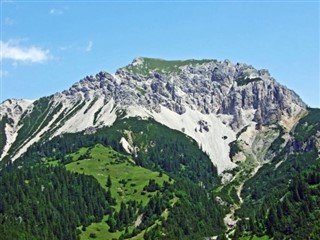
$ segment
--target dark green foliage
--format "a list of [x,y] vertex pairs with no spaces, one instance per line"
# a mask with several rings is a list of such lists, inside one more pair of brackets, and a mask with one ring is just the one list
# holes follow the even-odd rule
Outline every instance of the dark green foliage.
[[108,177],[106,185],[109,189],[112,185],[112,182],[109,174]]
[[279,135],[272,143],[268,150],[273,152],[274,153],[280,153],[281,149],[281,145],[286,141],[283,139],[284,131],[283,127],[282,127],[279,125],[277,126],[279,130]]
[[311,137],[311,136],[316,134],[317,131],[320,131],[320,109],[314,109],[310,108],[312,109],[307,109],[309,110],[306,116],[301,119],[295,129],[294,136],[297,140],[302,141],[304,141]]
[[6,123],[8,123],[8,121],[7,116],[4,116],[0,121],[0,156],[2,155],[4,147],[5,147],[6,141],[6,136],[5,131]]
[[99,98],[96,98],[92,100],[87,108],[84,112],[85,115],[92,107],[98,99]]
[[141,229],[146,229],[153,224],[158,219],[165,209],[170,208],[170,202],[169,202],[172,197],[172,193],[169,192],[164,190],[161,194],[158,192],[152,197],[151,197],[149,203],[148,201],[148,205],[140,210],[140,213],[143,214],[142,221],[138,228],[138,229],[143,230]]
[[[144,208],[139,202],[139,204],[135,201],[129,201],[126,205],[123,201],[121,203],[119,212],[114,212],[109,218],[107,222],[110,228],[109,231],[114,232],[118,230],[122,231],[124,229],[132,225],[139,215],[141,218],[141,222],[137,228],[138,232],[144,229],[146,229],[150,226],[155,223],[155,222],[160,216],[166,208],[170,208],[170,199],[174,196],[169,190],[172,186],[169,184],[164,184],[161,190],[151,197],[147,205]],[[123,236],[127,237],[137,235],[137,232],[133,233],[128,233]]]
[[118,143],[123,135],[121,133],[118,129],[125,129],[130,130],[133,134],[133,144],[141,149],[138,154],[134,159],[137,164],[155,170],[162,169],[168,173],[178,177],[185,177],[197,183],[202,182],[206,187],[211,188],[214,184],[219,182],[216,169],[212,164],[208,156],[202,152],[196,142],[186,136],[182,133],[168,128],[152,120],[140,120],[136,118],[130,118],[125,120],[117,121],[110,129],[103,129],[97,134],[101,136],[103,134],[109,137],[108,143],[116,149],[121,148]]
[[[23,228],[19,223],[14,223],[7,221],[1,224],[0,225],[0,240],[40,240],[40,238],[38,238],[29,233],[25,230]],[[1,222],[3,221],[0,219],[0,223]],[[0,218],[2,217],[3,218],[0,214]]]
[[163,237],[161,231],[161,227],[158,225],[156,226],[150,230],[145,232],[144,236],[143,237],[144,240],[157,240],[162,238]]
[[245,183],[242,193],[244,201],[240,209],[236,212],[243,219],[249,216],[249,220],[243,220],[238,223],[237,227],[240,232],[250,232],[258,236],[262,236],[266,234],[276,239],[319,239],[320,227],[320,208],[319,204],[320,200],[319,182],[320,178],[319,173],[319,157],[316,142],[316,133],[319,129],[320,121],[320,111],[317,109],[309,109],[308,114],[300,120],[294,130],[290,134],[292,137],[285,147],[279,150],[280,146],[283,142],[283,129],[279,127],[279,136],[274,142],[269,149],[276,154],[275,158],[269,163],[260,168],[256,175]]
[[241,152],[242,149],[241,148],[238,141],[236,140],[234,141],[233,141],[229,143],[230,151],[229,156],[231,160],[237,153]]
[[[58,106],[51,107],[51,103],[49,103],[50,105],[50,109],[48,114],[45,118],[43,122],[41,124],[39,128],[40,129],[36,129],[38,130],[34,132],[33,136],[34,136],[50,123],[51,119],[52,120],[54,116],[55,115],[60,111],[63,106],[61,102]],[[43,137],[45,136],[48,137],[50,136],[46,133],[45,133],[40,136]]]
[[318,158],[316,149],[314,151],[303,153],[289,155],[286,161],[282,162],[276,169],[275,166],[277,164],[267,164],[260,169],[256,175],[245,183],[244,188],[242,193],[246,200],[241,209],[242,212],[249,211],[249,213],[254,205],[260,205],[263,201],[267,201],[271,197],[280,196],[287,187],[291,179],[301,172],[311,167],[316,163]]
[[[53,133],[59,128],[69,119],[76,114],[79,110],[83,108],[83,106],[87,103],[84,101],[79,100],[74,106],[73,108],[66,112],[65,111],[61,113],[52,125],[52,126],[49,132],[51,134]],[[47,134],[48,136],[50,135],[48,134]],[[60,124],[59,122],[60,120]]]
[[19,125],[22,125],[18,132],[18,135],[16,140],[13,144],[10,150],[10,153],[14,152],[25,140],[33,135],[37,132],[39,131],[39,127],[44,126],[43,122],[44,122],[50,111],[50,102],[51,98],[49,97],[43,97],[33,103],[34,106],[32,111],[28,115],[26,111],[25,113],[21,118]]
[[[189,138],[179,131],[173,130],[152,120],[140,120],[136,117],[117,121],[112,125],[114,126],[99,129],[95,135],[85,135],[82,133],[68,133],[53,139],[43,144],[39,143],[32,146],[21,159],[21,163],[29,163],[39,160],[43,157],[48,157],[56,159],[60,159],[64,162],[71,161],[64,156],[77,151],[82,147],[89,147],[99,143],[111,146],[117,151],[124,151],[119,143],[124,134],[122,131],[129,130],[133,133],[134,145],[141,149],[138,153],[138,157],[134,157],[134,161],[141,166],[158,171],[162,169],[173,176],[186,178],[198,183],[202,183],[206,188],[211,188],[220,182],[216,168],[212,163],[208,156],[200,150],[196,142]],[[147,152],[143,149],[147,148]]]
[[116,199],[112,197],[111,191],[109,188],[106,195],[106,199],[109,204],[113,206],[116,205]]
[[96,238],[96,234],[94,233],[90,233],[89,237],[92,238]]
[[241,135],[242,133],[246,132],[249,126],[248,124],[247,126],[243,127],[236,135],[236,139],[238,139]]
[[230,159],[231,159],[238,153],[242,151],[242,149],[240,145],[240,141],[238,139],[241,135],[242,133],[246,132],[246,131],[248,127],[249,126],[246,126],[240,130],[236,135],[236,140],[229,143],[230,150],[229,155]]
[[148,185],[147,185],[142,189],[145,191],[150,192],[154,192],[160,189],[160,185],[157,183],[156,183],[154,179],[150,179]]
[[146,91],[144,89],[137,87],[136,88],[141,95],[145,95],[146,93]]
[[99,114],[103,108],[103,107],[99,108],[94,114],[94,119],[93,123],[95,126],[97,119],[97,118]]
[[141,205],[138,205],[136,201],[130,201],[126,204],[123,202],[121,202],[120,208],[119,212],[114,212],[110,215],[108,220],[107,223],[108,224],[110,228],[109,230],[110,232],[114,232],[118,230],[122,231],[125,228],[131,225],[136,218],[137,216],[138,211],[138,207],[141,207]]
[[319,172],[320,168],[318,168],[317,172],[312,172],[308,173],[304,176],[298,175],[290,185],[289,190],[282,201],[276,203],[270,210],[266,220],[267,230],[268,233],[279,238],[304,239],[314,239],[320,236],[315,233],[320,231],[320,181],[319,181],[314,184],[309,184],[311,175],[315,176],[319,180],[320,176]]
[[262,204],[255,215],[251,215],[250,222],[244,220],[239,226],[243,230],[250,231],[258,235],[261,234],[267,234],[275,239],[294,239],[298,240],[303,239],[319,239],[320,227],[320,164],[316,168],[307,171],[303,174],[298,174],[283,194],[282,198],[272,198]]
[[[170,211],[168,219],[163,221],[160,229],[155,228],[148,232],[147,236],[157,235],[161,239],[202,239],[205,237],[211,236],[223,233],[225,227],[223,222],[224,210],[213,198],[209,196],[206,190],[195,184],[187,180],[182,181],[178,181],[174,184],[179,200]],[[160,236],[156,233],[159,231],[164,233]]]
[[[81,133],[71,133],[60,136],[44,143],[37,143],[28,150],[24,156],[16,161],[23,166],[33,165],[40,162],[42,158],[60,159],[63,164],[72,161],[71,157],[65,157],[71,153],[76,152],[82,147],[91,147],[99,143],[112,146],[116,151],[123,151],[122,146],[119,144],[121,137],[125,136],[124,130],[130,131],[134,145],[139,147],[138,157],[132,157],[137,164],[150,169],[168,174],[175,180],[174,188],[170,183],[160,187],[154,182],[150,181],[144,191],[156,192],[150,198],[149,203],[144,207],[137,203],[123,203],[119,210],[114,210],[109,216],[107,221],[110,233],[119,230],[123,231],[128,227],[132,226],[137,217],[142,215],[142,222],[133,232],[123,233],[122,238],[135,235],[154,224],[157,220],[162,219],[163,225],[159,228],[151,228],[162,232],[175,239],[195,239],[222,233],[224,229],[223,219],[224,211],[222,207],[217,204],[209,191],[215,187],[220,181],[216,169],[212,164],[208,156],[200,150],[196,142],[182,133],[168,128],[152,120],[141,120],[137,118],[131,118],[116,121],[113,126],[100,129],[93,135],[85,135]],[[105,197],[110,205],[114,204],[110,190]],[[163,219],[160,215],[168,208],[169,215],[167,220]],[[179,199],[172,208],[170,203],[176,194]],[[152,229],[151,236],[159,236],[159,232],[154,233]],[[119,179],[123,185],[129,184],[123,179]],[[183,231],[178,229],[183,225]],[[102,184],[108,185],[108,181]],[[176,233],[178,237],[174,237]]]
[[[272,162],[263,166],[256,175],[245,183],[242,194],[246,200],[242,208],[241,212],[250,211],[254,205],[259,205],[271,197],[283,194],[289,183],[291,181],[300,173],[309,169],[312,169],[314,165],[318,162],[318,150],[316,147],[316,141],[314,135],[315,134],[314,130],[301,131],[306,125],[311,126],[317,130],[320,126],[320,111],[317,109],[309,109],[309,113],[299,121],[293,133],[289,133],[295,137],[290,141],[287,144],[272,161]],[[280,136],[279,137],[274,144],[279,145],[278,143]],[[280,135],[282,131],[280,128]]]
[[[41,165],[38,166],[17,168],[13,167],[2,170],[0,178],[0,190],[1,194],[0,203],[0,226],[7,226],[5,227],[0,227],[0,236],[7,236],[6,233],[13,238],[6,239],[78,239],[76,228],[81,225],[87,226],[94,221],[101,221],[104,214],[110,211],[110,207],[106,199],[106,193],[99,184],[93,177],[72,173],[67,171],[62,167],[48,167]],[[13,237],[17,234],[20,238]]]
[[236,81],[238,85],[239,86],[243,86],[248,84],[252,82],[260,81],[263,79],[259,78],[250,78],[246,76],[242,77],[241,77],[237,79],[236,80]]
[[216,240],[228,240],[228,239],[225,234],[222,234],[218,236]]

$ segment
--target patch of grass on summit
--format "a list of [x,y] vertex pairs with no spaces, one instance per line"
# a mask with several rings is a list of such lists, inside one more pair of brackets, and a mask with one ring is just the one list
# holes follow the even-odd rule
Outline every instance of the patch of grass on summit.
[[161,59],[145,58],[141,58],[142,62],[141,64],[138,64],[134,66],[132,65],[127,66],[126,69],[130,71],[135,74],[148,75],[150,72],[155,70],[160,73],[180,73],[181,71],[180,67],[188,65],[193,65],[206,63],[211,62],[216,60],[211,60],[207,59],[199,60],[192,59],[188,60],[165,60]]

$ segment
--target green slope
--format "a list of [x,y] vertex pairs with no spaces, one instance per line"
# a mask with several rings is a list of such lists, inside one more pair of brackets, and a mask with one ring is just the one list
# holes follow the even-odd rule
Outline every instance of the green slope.
[[[149,198],[145,193],[147,192],[142,190],[148,183],[150,179],[154,179],[156,183],[162,186],[164,181],[169,181],[169,177],[165,174],[160,177],[160,172],[155,172],[150,170],[136,165],[130,156],[119,154],[110,147],[105,147],[99,144],[91,148],[83,148],[78,152],[85,152],[85,157],[76,153],[70,155],[74,157],[74,162],[67,164],[65,169],[72,171],[95,177],[103,188],[108,189],[106,185],[109,175],[112,182],[111,192],[113,197],[115,197],[117,202],[117,207],[120,207],[120,201],[137,200],[139,203],[141,200],[144,206],[148,202]],[[152,195],[155,193],[148,193],[148,195]],[[126,184],[121,183],[122,181]]]
[[248,206],[248,212],[253,205],[258,205],[269,198],[273,196],[282,189],[286,189],[290,181],[293,179],[300,173],[311,168],[319,162],[319,150],[316,146],[316,139],[315,135],[320,129],[320,109],[310,109],[307,115],[301,119],[291,134],[294,138],[290,141],[270,163],[266,164],[261,168],[259,170],[255,176],[245,183],[242,194],[246,202],[242,208],[244,211]]
[[[112,181],[111,194],[117,201],[112,214],[104,217],[102,222],[92,224],[84,230],[79,228],[82,238],[94,237],[107,238],[112,237],[117,238],[121,236],[151,239],[156,235],[161,239],[169,235],[171,239],[177,236],[181,239],[196,239],[221,234],[224,230],[223,217],[226,211],[215,201],[215,197],[211,193],[211,189],[219,185],[220,180],[216,168],[212,164],[208,156],[203,153],[196,142],[179,131],[173,130],[152,120],[142,120],[138,118],[128,118],[126,119],[118,119],[112,126],[99,129],[96,134],[86,136],[83,132],[65,134],[45,142],[40,142],[34,145],[19,159],[15,161],[15,165],[24,166],[31,166],[38,164],[65,165],[70,170],[94,176],[101,183],[103,188],[107,189],[105,184],[109,175]],[[117,226],[110,227],[114,219],[119,218],[123,201],[127,209],[134,199],[137,205],[136,212],[126,223],[120,219],[116,220]],[[119,141],[123,136],[133,145],[139,148],[138,154],[130,156],[118,153],[124,151]],[[143,215],[142,223],[134,229],[133,224],[139,213]],[[161,183],[170,177],[173,179],[173,184],[164,184],[161,188]],[[148,190],[154,188],[156,182],[160,184],[156,191]],[[183,225],[183,231],[176,231]],[[148,188],[142,191],[146,184]],[[161,171],[163,177],[159,177]],[[148,181],[154,179],[154,183]],[[109,234],[108,230],[114,232]],[[128,229],[126,234],[126,225]]]
[[[148,183],[152,178],[161,187],[165,181],[169,182],[169,177],[165,174],[161,174],[136,165],[131,158],[131,157],[118,153],[111,148],[99,144],[91,148],[82,148],[77,152],[70,155],[74,161],[66,165],[66,169],[71,171],[93,176],[97,179],[101,186],[107,190],[109,189],[106,184],[110,175],[111,183],[112,181],[111,190],[112,195],[116,200],[115,210],[119,211],[121,202],[136,201],[142,204],[142,206],[146,206],[150,199],[150,197],[155,195],[159,191],[151,192],[144,191],[144,187],[148,185]],[[101,222],[94,223],[87,227],[85,231],[81,231],[80,239],[90,239],[90,236],[96,236],[96,239],[108,239],[119,238],[126,230],[118,231],[114,233],[109,232],[109,227],[106,221],[110,217],[106,215]],[[129,227],[129,231],[132,232],[134,228],[133,226]]]
[[[246,229],[251,232],[261,235],[267,234],[275,239],[319,239],[319,233],[318,223],[320,208],[318,204],[320,197],[320,193],[319,189],[320,179],[318,174],[320,161],[318,145],[319,138],[317,135],[320,130],[320,109],[308,109],[308,113],[300,120],[290,134],[292,139],[282,149],[278,149],[283,141],[279,141],[280,138],[276,139],[272,150],[277,154],[272,161],[260,168],[256,175],[246,182],[243,187],[242,196],[245,201],[237,213],[243,220],[238,223],[238,233],[242,232]],[[309,178],[313,178],[312,182]]]
[[186,178],[197,184],[203,183],[206,188],[211,189],[220,183],[216,168],[212,163],[208,155],[201,151],[198,144],[192,139],[180,132],[169,128],[153,120],[142,120],[138,118],[129,118],[125,119],[119,119],[110,127],[105,127],[97,130],[96,134],[92,135],[86,135],[82,132],[78,133],[69,133],[56,137],[49,141],[37,143],[30,147],[24,156],[18,160],[21,164],[29,164],[33,162],[40,161],[44,157],[55,159],[60,159],[64,163],[69,161],[66,155],[73,153],[84,147],[91,147],[98,143],[111,147],[118,152],[124,152],[120,142],[122,137],[129,139],[129,134],[133,145],[139,148],[137,155],[131,157],[138,165],[156,171],[162,170],[168,173],[171,177]]
[[78,233],[76,228],[81,225],[86,226],[95,221],[100,221],[105,213],[110,211],[110,206],[106,200],[106,192],[93,177],[74,173],[66,171],[64,167],[48,167],[42,164],[29,167],[24,167],[10,166],[0,172],[0,190],[1,194],[0,203],[0,239],[45,239],[56,240],[61,239],[76,240]]

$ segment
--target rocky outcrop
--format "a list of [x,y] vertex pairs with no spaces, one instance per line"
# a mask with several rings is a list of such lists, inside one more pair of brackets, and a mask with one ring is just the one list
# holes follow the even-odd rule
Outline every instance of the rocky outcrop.
[[[24,136],[25,141],[15,148],[20,151],[17,156],[27,149],[34,141],[39,141],[43,136],[50,137],[66,132],[85,131],[86,134],[93,134],[98,127],[112,125],[121,111],[124,115],[131,106],[136,107],[138,116],[144,110],[143,116],[157,116],[169,126],[173,126],[172,122],[184,115],[192,118],[189,122],[195,124],[187,134],[194,136],[202,144],[201,134],[214,135],[214,130],[213,122],[221,124],[223,128],[229,129],[234,134],[248,125],[253,125],[258,129],[281,120],[291,118],[297,120],[298,113],[307,107],[294,92],[276,82],[266,70],[256,70],[252,66],[238,63],[233,65],[230,61],[202,60],[172,61],[139,58],[134,60],[132,64],[120,69],[114,74],[103,72],[86,77],[73,85],[67,90],[49,97],[50,107],[45,103],[39,105],[46,113],[31,130],[29,135]],[[20,100],[8,100],[0,104],[0,121],[5,115],[7,118],[2,131],[7,135],[5,146],[0,146],[3,150],[3,157],[10,149],[23,126],[19,122],[33,110],[36,102]],[[216,154],[219,150],[216,144],[207,148],[207,152],[212,148]],[[221,140],[222,134],[220,140],[221,147],[228,146],[225,140]],[[166,112],[166,116],[161,116],[161,111]],[[172,115],[174,111],[179,117]],[[187,126],[179,126],[179,130]]]
[[290,117],[295,115],[306,107],[305,103],[292,91],[281,85],[272,78],[267,70],[256,70],[251,66],[239,63],[233,64],[227,60],[219,62],[217,61],[211,61],[200,64],[180,66],[179,71],[173,72],[169,72],[161,71],[157,68],[149,69],[148,74],[136,73],[131,69],[143,64],[144,58],[139,58],[130,65],[117,71],[115,76],[102,71],[95,76],[88,76],[63,93],[67,95],[73,95],[78,92],[82,93],[84,97],[88,97],[90,91],[94,91],[95,96],[99,96],[104,97],[107,103],[113,97],[115,102],[123,107],[131,105],[142,105],[149,110],[159,112],[161,105],[179,114],[184,114],[187,107],[197,110],[205,114],[231,115],[232,119],[227,123],[235,130],[240,129],[245,126],[248,122],[253,121],[257,123],[257,128],[280,121],[283,115]]

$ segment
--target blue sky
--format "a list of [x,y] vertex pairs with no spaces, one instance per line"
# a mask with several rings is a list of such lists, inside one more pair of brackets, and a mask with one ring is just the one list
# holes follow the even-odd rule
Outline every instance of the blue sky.
[[103,70],[113,73],[119,68],[129,64],[134,57],[142,56],[169,59],[229,59],[234,63],[240,62],[250,64],[259,69],[263,68],[268,69],[273,77],[283,84],[297,92],[307,104],[313,107],[320,107],[319,46],[319,1],[201,1],[94,1],[13,1],[1,1],[1,48],[2,54],[1,65],[1,97],[0,102],[8,98],[21,98],[34,99],[69,88],[72,84],[86,76]]

